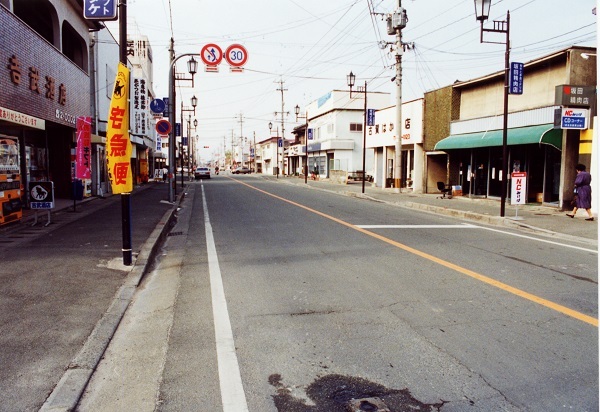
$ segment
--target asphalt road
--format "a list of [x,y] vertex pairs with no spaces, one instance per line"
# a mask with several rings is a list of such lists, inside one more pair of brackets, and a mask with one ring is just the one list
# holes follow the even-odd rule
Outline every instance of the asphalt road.
[[592,250],[519,233],[398,208],[389,205],[270,182],[250,176],[216,176],[209,181],[190,184],[175,225],[163,248],[155,270],[145,278],[80,402],[79,411],[110,411],[121,410],[156,411],[208,410],[277,412],[292,411],[331,412],[346,411],[352,399],[385,404],[391,411],[412,410],[471,411],[594,411],[598,410],[598,255]]

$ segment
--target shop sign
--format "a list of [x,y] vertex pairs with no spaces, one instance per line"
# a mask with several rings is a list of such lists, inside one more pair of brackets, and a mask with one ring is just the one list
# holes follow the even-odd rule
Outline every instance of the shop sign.
[[563,108],[561,111],[561,129],[571,129],[584,130],[588,128],[589,109]]
[[77,120],[77,131],[76,164],[75,177],[78,179],[91,179],[91,117],[79,117]]
[[117,20],[117,0],[84,0],[84,18],[90,20]]
[[36,182],[32,182],[29,192],[31,200],[29,204],[31,209],[50,209],[54,208],[54,185],[52,181],[40,181]]
[[555,86],[555,104],[563,106],[581,106],[590,107],[596,96],[596,86],[561,85]]
[[[41,96],[42,92],[42,86],[45,90],[44,95],[47,99],[54,101],[56,100],[60,105],[65,106],[67,98],[67,88],[62,82],[58,87],[56,79],[43,73],[36,67],[30,66],[25,74],[21,67],[21,60],[14,54],[8,59],[9,63],[8,66],[10,78],[12,83],[18,86],[20,85],[23,77],[27,75],[28,81],[28,87],[31,92]],[[43,86],[39,83],[45,79]]]
[[510,68],[509,81],[510,83],[508,92],[511,94],[515,94],[519,95],[523,94],[523,76],[524,64],[516,62],[511,62]]
[[511,175],[511,204],[513,205],[526,204],[526,197],[527,172],[513,172]]
[[0,119],[8,122],[30,127],[38,129],[45,130],[45,120],[41,119],[8,109],[9,108],[0,107]]
[[131,97],[131,110],[132,122],[131,126],[132,134],[144,136],[148,136],[148,125],[149,121],[148,106],[148,96],[146,84],[146,79],[142,78],[132,78]]
[[129,134],[129,109],[128,105],[129,85],[129,70],[124,64],[119,63],[119,68],[116,76],[108,117],[106,149],[108,172],[111,184],[113,194],[130,193],[133,189],[133,181],[130,160],[132,156],[132,146]]

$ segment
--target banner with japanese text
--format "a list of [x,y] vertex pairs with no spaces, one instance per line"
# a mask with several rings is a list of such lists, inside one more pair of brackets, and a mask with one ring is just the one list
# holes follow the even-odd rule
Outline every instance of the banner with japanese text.
[[111,184],[113,194],[127,193],[131,192],[133,188],[133,181],[130,160],[132,151],[132,147],[129,135],[129,109],[128,105],[129,83],[129,69],[120,62],[115,81],[108,117],[106,149],[108,172]]
[[91,117],[77,117],[76,148],[76,166],[75,177],[80,180],[87,179],[91,179]]

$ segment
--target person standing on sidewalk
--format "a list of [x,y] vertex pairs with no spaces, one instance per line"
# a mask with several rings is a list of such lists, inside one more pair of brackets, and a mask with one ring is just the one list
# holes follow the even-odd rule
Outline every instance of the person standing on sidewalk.
[[582,164],[578,164],[576,167],[577,176],[574,183],[575,187],[574,193],[575,195],[575,205],[571,214],[567,213],[570,218],[574,218],[578,209],[585,209],[588,215],[587,221],[595,221],[591,211],[591,175],[586,170],[586,166]]

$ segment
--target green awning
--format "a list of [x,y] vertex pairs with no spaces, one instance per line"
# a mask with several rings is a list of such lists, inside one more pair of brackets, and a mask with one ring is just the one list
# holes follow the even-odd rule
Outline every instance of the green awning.
[[[507,145],[540,144],[547,144],[552,146],[559,150],[562,148],[562,130],[553,128],[553,124],[543,124],[545,125],[530,126],[518,128],[511,128],[507,130]],[[451,135],[437,143],[434,150],[466,149],[475,148],[502,146],[503,130],[491,130],[491,131],[475,133],[455,135]]]

